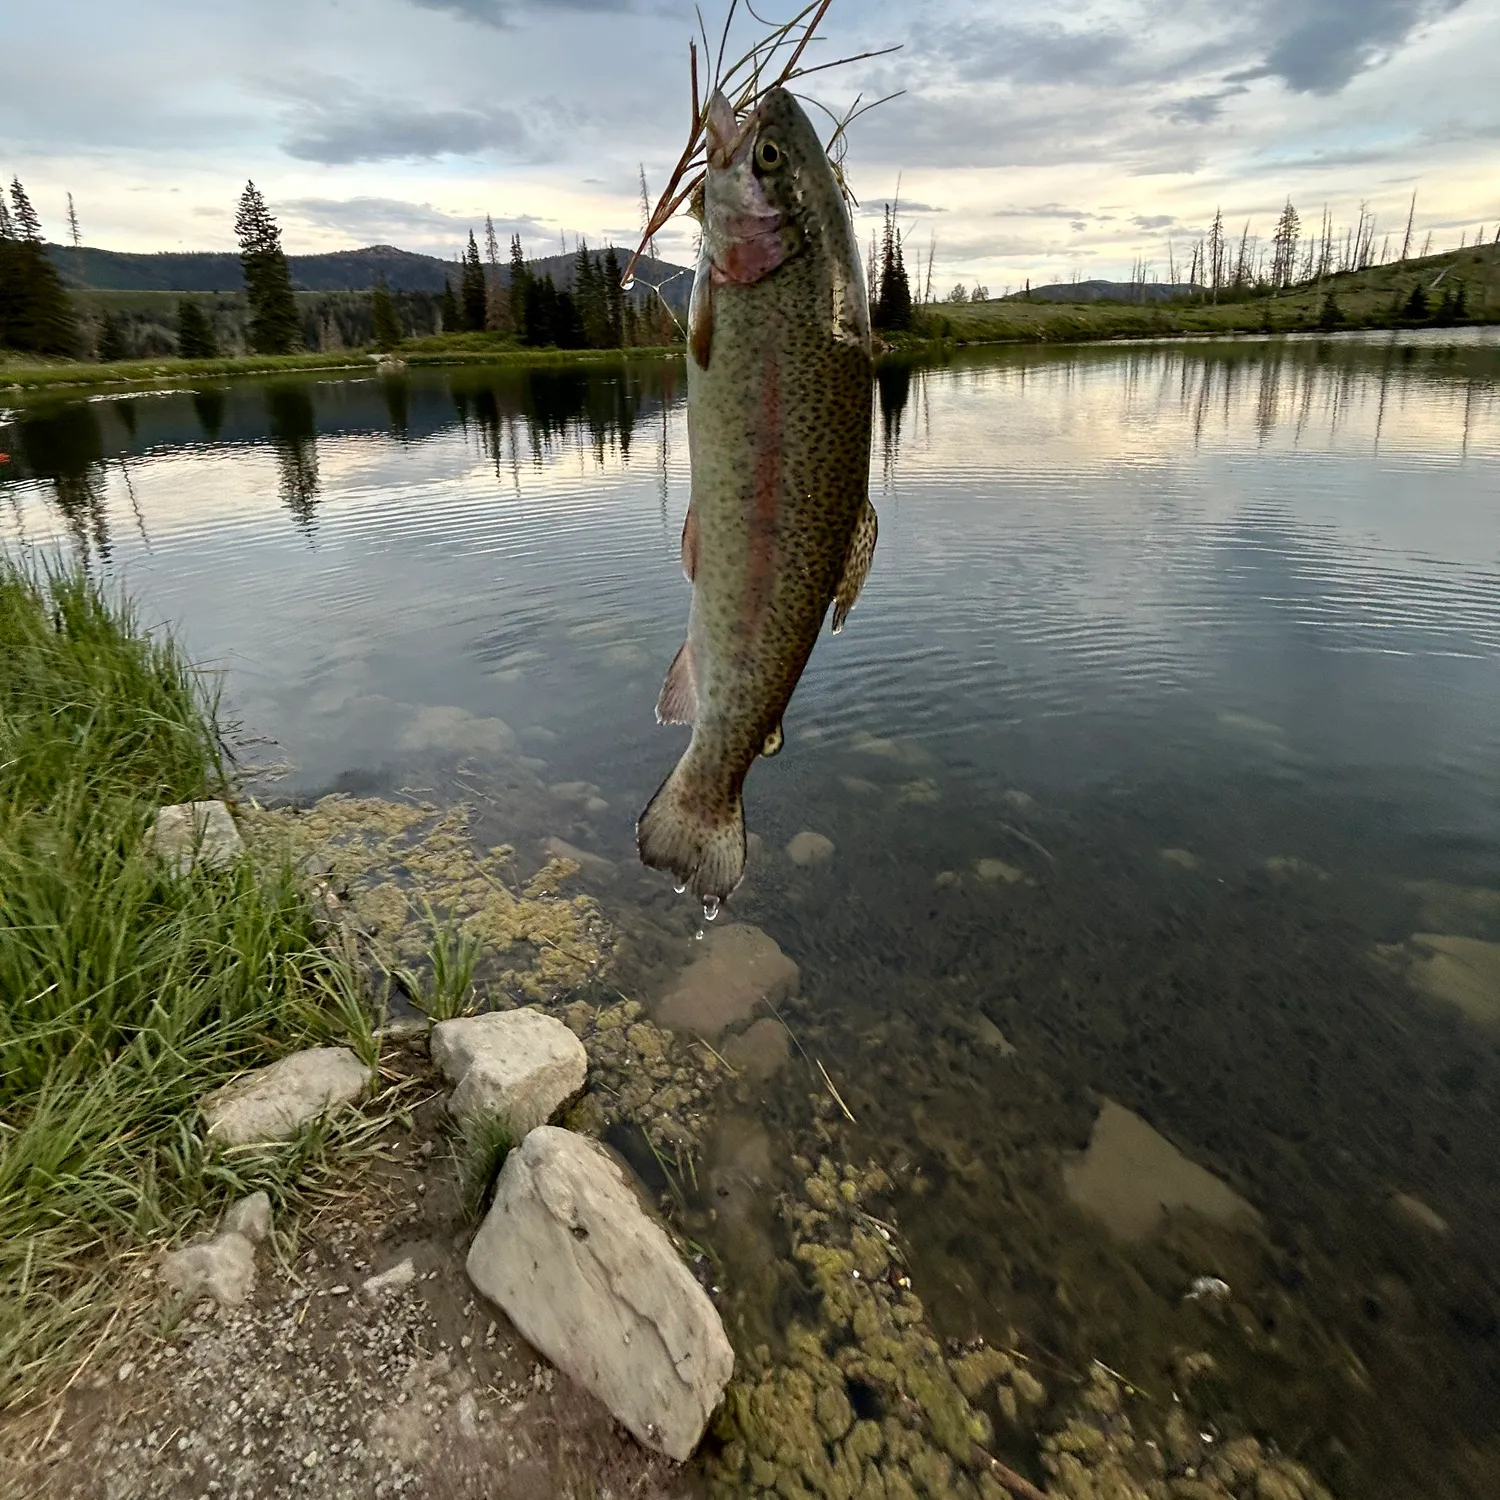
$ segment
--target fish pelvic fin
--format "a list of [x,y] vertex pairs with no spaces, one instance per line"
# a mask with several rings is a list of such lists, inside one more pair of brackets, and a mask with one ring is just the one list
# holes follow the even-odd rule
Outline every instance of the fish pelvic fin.
[[743,879],[746,857],[746,832],[739,784],[725,781],[721,772],[707,774],[696,764],[690,747],[639,817],[636,832],[639,857],[646,866],[667,871],[700,898],[726,899]]
[[682,567],[685,579],[689,582],[694,582],[696,571],[699,540],[699,531],[696,513],[690,504],[685,515],[680,547]]
[[835,635],[840,632],[864,585],[874,556],[878,534],[878,520],[873,506],[867,499],[860,512],[846,555],[843,573],[835,593],[832,628]]
[[656,707],[657,722],[663,724],[691,724],[695,721],[698,709],[698,698],[692,653],[689,643],[685,642],[671,664],[663,684]]
[[707,370],[710,362],[715,322],[714,284],[710,275],[703,275],[695,285],[690,307],[688,338],[689,347],[693,357],[700,369]]

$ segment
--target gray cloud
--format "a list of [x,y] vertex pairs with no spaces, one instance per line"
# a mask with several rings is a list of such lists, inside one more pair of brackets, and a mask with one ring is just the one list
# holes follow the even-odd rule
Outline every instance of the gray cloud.
[[499,148],[514,158],[535,159],[537,152],[527,128],[514,111],[501,107],[428,109],[369,96],[303,100],[282,148],[293,158],[330,165],[402,159],[431,159],[445,155],[471,156]]
[[1140,215],[1133,216],[1130,222],[1142,230],[1152,231],[1168,227],[1177,222],[1174,215],[1166,214]]
[[[308,226],[331,229],[347,234],[359,243],[390,242],[415,239],[445,243],[461,241],[471,229],[481,229],[483,215],[451,213],[428,204],[381,197],[364,196],[345,199],[310,197],[288,200],[274,205],[277,211]],[[495,227],[499,235],[552,233],[551,224],[527,214],[514,218],[495,218]]]
[[861,202],[858,213],[867,217],[883,217],[888,203],[893,203],[903,216],[909,213],[944,213],[949,211],[943,207],[912,200],[866,195]]
[[994,217],[1010,217],[1055,219],[1073,221],[1093,220],[1103,222],[1113,219],[1115,215],[1094,213],[1086,210],[1071,208],[1053,203],[1034,206],[1002,208],[994,211]]
[[1073,82],[1116,77],[1133,44],[1127,32],[1110,28],[1071,31],[1056,25],[1024,27],[1004,22],[977,21],[946,26],[917,45],[920,51],[940,59],[956,77],[970,81],[1009,79],[1029,83]]
[[[518,11],[543,8],[540,0],[410,0],[420,8],[449,13],[466,20],[497,28],[507,28],[513,25]],[[632,13],[642,9],[634,0],[546,0],[546,8],[605,13]]]
[[1263,63],[1232,76],[1247,79],[1273,75],[1298,92],[1335,93],[1357,74],[1379,64],[1421,27],[1457,9],[1465,0],[1293,0],[1280,0],[1269,7],[1269,28],[1273,31]]

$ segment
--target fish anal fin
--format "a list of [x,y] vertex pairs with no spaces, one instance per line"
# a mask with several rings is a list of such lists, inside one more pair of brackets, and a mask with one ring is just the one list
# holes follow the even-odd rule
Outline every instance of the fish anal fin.
[[700,275],[695,286],[691,302],[689,326],[689,346],[693,357],[700,369],[708,370],[714,330],[714,285],[711,275]]
[[685,641],[668,671],[656,705],[656,717],[660,724],[692,724],[696,717],[698,706],[697,691],[690,645]]
[[690,504],[685,517],[681,540],[681,560],[686,581],[693,582],[696,573],[698,549],[698,526],[696,514]]
[[843,574],[835,593],[832,626],[835,635],[841,631],[849,613],[855,605],[867,577],[875,551],[878,533],[877,515],[873,507],[867,499],[861,510],[846,555]]

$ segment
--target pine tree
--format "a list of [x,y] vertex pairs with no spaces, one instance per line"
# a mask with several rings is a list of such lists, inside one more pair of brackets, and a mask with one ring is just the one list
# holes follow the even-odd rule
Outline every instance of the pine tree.
[[372,308],[375,344],[383,351],[388,351],[396,347],[401,341],[402,335],[400,323],[386,280],[382,277],[376,280],[372,292]]
[[586,241],[580,240],[575,256],[572,293],[579,315],[585,346],[596,348],[608,347],[610,342],[609,309],[607,293],[601,268],[589,250]]
[[60,277],[45,249],[40,221],[19,179],[13,179],[10,188],[11,208],[0,221],[0,343],[31,353],[71,354],[78,345],[77,327]]
[[618,348],[624,344],[624,315],[625,295],[622,285],[622,269],[616,249],[612,245],[607,247],[603,263],[607,316],[609,347]]
[[1273,242],[1272,282],[1278,289],[1290,286],[1294,278],[1297,247],[1300,235],[1300,219],[1289,197],[1277,224]]
[[462,263],[459,295],[461,306],[462,325],[466,332],[480,332],[484,330],[486,315],[486,290],[485,277],[475,237],[471,229]]
[[1421,321],[1428,319],[1430,309],[1426,291],[1419,281],[1413,286],[1402,313],[1408,320]]
[[200,303],[194,298],[181,298],[178,307],[178,351],[181,358],[217,358],[218,350],[212,327]]
[[908,276],[905,268],[900,236],[891,206],[887,204],[878,265],[878,290],[872,321],[877,328],[890,331],[906,329],[911,325],[912,307]]
[[1331,289],[1326,295],[1320,313],[1318,323],[1319,328],[1325,330],[1333,329],[1346,322],[1346,316],[1333,291]]
[[486,260],[486,328],[494,331],[507,332],[511,326],[509,315],[509,299],[502,290],[498,238],[491,215],[486,214]]
[[1218,301],[1218,291],[1225,281],[1225,269],[1226,251],[1221,209],[1216,208],[1216,214],[1209,233],[1207,252],[1208,272],[1212,289],[1214,293],[1214,303]]
[[454,293],[451,281],[445,278],[444,286],[439,301],[440,332],[455,332],[461,329],[461,319],[459,305]]
[[112,312],[106,312],[101,323],[96,346],[96,357],[102,362],[120,361],[128,358],[129,353],[121,323]]
[[284,354],[296,349],[301,337],[301,326],[286,257],[281,245],[280,230],[253,181],[248,183],[239,200],[235,222],[250,313],[249,344],[254,353]]
[[509,265],[509,296],[511,327],[514,332],[529,341],[526,332],[527,285],[529,274],[518,233],[512,235]]

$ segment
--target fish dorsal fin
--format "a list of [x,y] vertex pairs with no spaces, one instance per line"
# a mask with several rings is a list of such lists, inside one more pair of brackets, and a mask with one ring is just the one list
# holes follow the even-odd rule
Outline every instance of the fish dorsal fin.
[[685,517],[681,540],[681,562],[686,581],[693,582],[696,573],[698,544],[698,526],[696,514],[690,504]]
[[784,741],[784,734],[782,725],[778,723],[767,736],[764,741],[760,752],[762,757],[767,758],[773,757],[779,753],[783,747]]
[[878,535],[877,513],[867,499],[859,515],[846,555],[843,573],[835,594],[832,627],[835,634],[840,632],[863,587],[873,559]]
[[697,691],[690,645],[685,642],[670,667],[661,690],[656,708],[656,717],[660,724],[692,724],[695,720],[698,707]]

